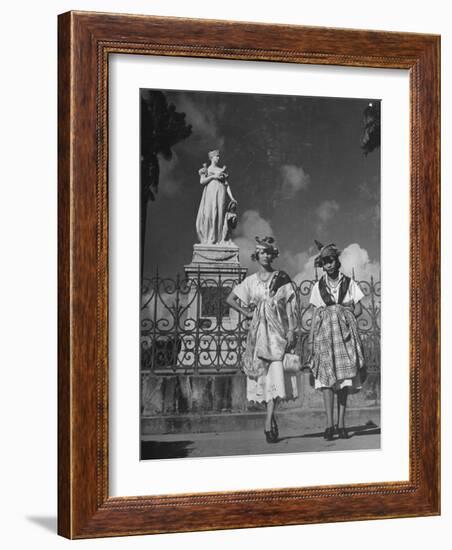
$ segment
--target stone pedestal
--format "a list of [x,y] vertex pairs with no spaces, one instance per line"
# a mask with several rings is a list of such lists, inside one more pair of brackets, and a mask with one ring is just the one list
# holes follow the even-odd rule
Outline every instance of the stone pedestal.
[[186,273],[192,271],[193,269],[198,270],[198,267],[205,268],[211,267],[213,269],[236,268],[240,268],[239,257],[239,247],[231,242],[227,244],[216,244],[212,245],[200,244],[195,244],[193,248],[193,258],[191,264],[185,266]]
[[181,366],[193,368],[197,373],[215,368],[219,371],[226,368],[229,363],[232,367],[237,365],[237,358],[236,353],[228,354],[237,342],[237,336],[231,334],[230,343],[228,339],[228,331],[232,331],[238,327],[239,319],[238,313],[227,305],[225,301],[232,288],[246,276],[247,269],[240,266],[239,257],[239,248],[234,243],[213,245],[199,244],[194,244],[192,262],[185,266],[185,274],[189,284],[187,318],[192,320],[194,328],[193,335],[184,338],[179,356],[179,362]]

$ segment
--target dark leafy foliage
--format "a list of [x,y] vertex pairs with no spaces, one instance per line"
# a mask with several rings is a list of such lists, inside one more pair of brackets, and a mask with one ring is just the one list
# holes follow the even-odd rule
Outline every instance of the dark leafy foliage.
[[381,141],[380,120],[380,102],[372,102],[365,108],[363,115],[363,131],[361,139],[361,146],[366,156],[375,149],[380,146]]
[[142,200],[145,204],[149,200],[155,200],[158,189],[159,179],[159,166],[158,157],[159,153],[166,160],[170,160],[172,156],[172,147],[189,136],[192,131],[191,126],[186,124],[185,113],[178,113],[174,104],[168,104],[166,97],[161,91],[147,90],[141,90],[141,184]]
[[158,155],[162,155],[165,160],[170,160],[172,156],[172,147],[189,136],[192,131],[191,126],[185,123],[185,113],[179,113],[173,104],[168,104],[166,97],[161,91],[148,90],[142,89],[140,96],[141,122],[140,135],[141,175],[141,220],[140,224],[141,242],[141,273],[143,269],[144,239],[147,216],[147,205],[150,200],[154,200],[158,191],[159,177],[160,173]]

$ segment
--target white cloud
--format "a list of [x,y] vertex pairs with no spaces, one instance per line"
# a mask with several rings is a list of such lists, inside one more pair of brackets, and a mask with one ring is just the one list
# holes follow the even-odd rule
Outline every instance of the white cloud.
[[[305,253],[307,258],[304,264],[298,272],[292,279],[299,285],[302,281],[309,280],[315,280],[315,274],[314,261],[317,254],[311,255],[309,253]],[[318,274],[320,277],[320,272],[318,269]]]
[[233,240],[240,250],[240,262],[243,267],[247,267],[250,274],[256,270],[256,264],[251,259],[251,255],[255,249],[255,237],[273,236],[274,234],[270,223],[262,217],[258,211],[254,210],[246,210],[239,218],[239,223],[234,235]]
[[[355,275],[355,279],[359,281],[362,280],[370,281],[371,275],[376,280],[380,280],[380,265],[378,261],[372,261],[369,257],[367,250],[363,248],[357,243],[352,243],[345,247],[340,257],[341,265],[341,270],[346,274],[350,276]],[[304,280],[313,280],[315,277],[314,261],[317,253],[311,255],[306,252],[292,255],[301,259],[303,256],[307,258],[304,264],[297,274],[293,278],[298,284]],[[324,272],[318,268],[318,277]]]
[[317,238],[321,238],[325,235],[325,231],[326,227],[329,222],[335,215],[340,209],[339,203],[335,200],[325,200],[316,208],[315,213],[317,218],[317,222],[314,227]]
[[292,253],[291,251],[283,250],[278,258],[278,268],[279,268],[285,271],[291,276],[293,276],[303,270],[309,259],[309,252],[300,252]]
[[255,236],[263,237],[264,236],[273,236],[273,231],[269,222],[263,218],[261,216],[259,212],[255,210],[246,210],[240,217],[240,221],[237,228],[236,235],[250,238],[254,241]]
[[256,271],[257,267],[251,259],[251,255],[255,249],[255,241],[247,238],[239,237],[234,239],[235,244],[239,247],[239,253],[240,263],[241,267],[246,267],[248,270],[248,275]]
[[330,220],[340,208],[338,202],[334,200],[324,200],[319,206],[316,210],[317,215],[322,222],[326,222]]
[[298,191],[306,189],[310,182],[310,177],[301,166],[291,165],[282,165],[281,170],[282,175],[281,194],[283,199],[288,199],[293,198]]
[[[255,272],[257,268],[256,263],[251,260],[251,255],[255,249],[255,236],[273,236],[274,233],[270,223],[255,210],[247,210],[241,215],[238,227],[235,233],[234,241],[240,248],[240,262],[242,266],[248,268],[248,274]],[[356,242],[345,246],[340,258],[343,272],[351,276],[354,272],[356,280],[369,280],[372,275],[376,281],[380,279],[380,266],[379,262],[371,260],[367,251]],[[281,250],[275,267],[285,270],[298,284],[304,280],[313,280],[315,276],[314,262],[317,252],[310,250],[295,252],[288,250]],[[322,270],[318,268],[318,276],[322,275]],[[333,207],[333,212],[337,209]]]
[[182,94],[178,97],[177,104],[177,111],[186,113],[186,123],[192,125],[192,134],[189,141],[200,139],[209,143],[209,150],[222,148],[224,144],[224,139],[219,130],[217,122],[218,113],[221,113],[221,105],[214,111],[205,104],[200,109],[186,94]]
[[372,275],[376,281],[380,279],[380,266],[379,262],[370,260],[368,252],[357,243],[353,243],[344,248],[340,258],[342,266],[342,270],[347,274],[351,275],[354,269],[355,277],[358,280],[369,280]]

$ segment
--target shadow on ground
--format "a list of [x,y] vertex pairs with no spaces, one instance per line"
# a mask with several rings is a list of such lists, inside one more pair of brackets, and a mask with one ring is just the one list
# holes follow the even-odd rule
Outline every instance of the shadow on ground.
[[[347,427],[347,430],[349,438],[350,439],[356,436],[377,435],[381,435],[381,430],[376,424],[370,421],[364,425]],[[312,438],[316,438],[323,437],[323,431],[319,432],[305,434],[292,436],[282,437],[277,441],[293,439]]]
[[141,460],[164,458],[183,458],[189,456],[190,452],[189,446],[193,444],[193,441],[186,440],[182,441],[170,441],[166,442],[158,441],[141,441]]

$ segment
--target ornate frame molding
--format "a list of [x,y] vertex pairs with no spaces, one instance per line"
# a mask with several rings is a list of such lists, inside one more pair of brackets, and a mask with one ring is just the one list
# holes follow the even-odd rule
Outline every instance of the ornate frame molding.
[[[59,350],[59,463],[58,486],[59,492],[58,531],[63,537],[76,538],[308,523],[369,519],[440,514],[439,321],[440,126],[439,122],[440,94],[440,37],[429,35],[244,23],[81,12],[70,12],[59,16],[59,248]],[[405,69],[410,71],[411,143],[410,307],[410,480],[401,482],[140,497],[108,497],[108,63],[109,54],[159,55]]]

